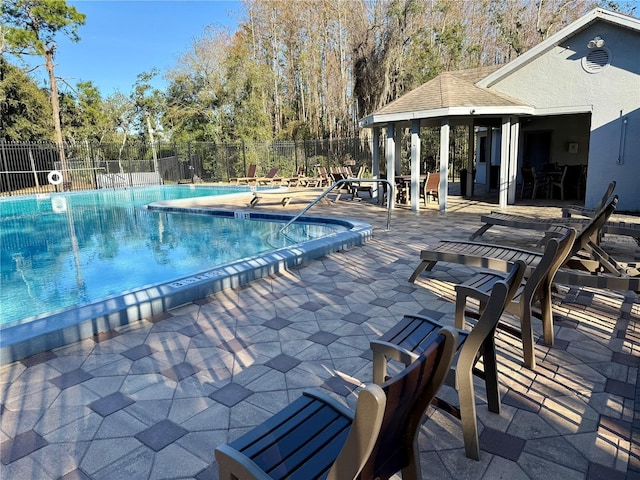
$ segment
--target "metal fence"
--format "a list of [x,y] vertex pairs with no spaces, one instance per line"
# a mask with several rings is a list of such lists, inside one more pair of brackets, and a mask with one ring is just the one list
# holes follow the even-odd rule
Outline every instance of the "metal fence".
[[[317,166],[332,167],[350,164],[355,172],[362,165],[370,172],[373,146],[371,141],[360,138],[347,139],[218,143],[211,142],[98,144],[87,143],[58,145],[54,143],[9,143],[0,141],[0,196],[102,188],[113,188],[164,183],[183,183],[196,181],[225,182],[230,178],[246,176],[250,164],[256,164],[258,175],[264,175],[273,167],[279,167],[279,176],[293,175],[301,166],[308,175],[314,175]],[[438,164],[438,148],[422,148],[423,156],[422,171],[434,171]],[[452,156],[450,164],[452,177],[457,176],[464,152]],[[402,169],[408,164],[410,146],[407,142],[402,155]],[[385,171],[384,142],[381,141],[380,150],[381,173]],[[65,152],[62,162],[60,150]]]

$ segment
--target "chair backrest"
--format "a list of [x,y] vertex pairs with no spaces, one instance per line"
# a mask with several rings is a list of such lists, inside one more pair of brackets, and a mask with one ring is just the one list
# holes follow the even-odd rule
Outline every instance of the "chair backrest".
[[530,184],[534,182],[535,178],[535,171],[533,167],[522,167],[521,170],[523,181],[526,184]]
[[439,188],[440,178],[440,173],[429,173],[425,182],[425,189],[427,192],[432,191],[438,192]]
[[596,215],[606,206],[614,191],[616,186],[616,180],[609,183],[607,190],[606,188],[605,193],[599,202],[594,209],[594,215]]
[[508,275],[504,279],[508,286],[507,296],[506,296],[504,304],[505,306],[513,299],[521,285],[527,266],[525,262],[521,260],[517,260],[510,268]]
[[487,338],[494,335],[499,320],[506,306],[508,293],[512,285],[507,282],[515,280],[519,270],[526,267],[516,262],[512,268],[509,275],[503,280],[496,282],[492,288],[489,299],[478,321],[469,334],[459,353],[456,368],[462,371],[472,371],[473,366],[477,360],[478,353]]
[[274,167],[270,169],[266,176],[266,178],[274,178],[277,173],[278,173],[279,169],[279,167]]
[[333,463],[328,473],[327,480],[355,479],[359,474],[369,458],[378,439],[387,403],[385,393],[381,387],[372,383],[358,393],[358,399],[352,423],[346,440],[340,452]]
[[542,257],[527,280],[522,292],[522,297],[525,301],[529,301],[544,284],[552,281],[557,271],[565,261],[574,243],[577,231],[573,228],[564,226],[556,226],[553,230],[554,237],[547,240]]
[[569,258],[573,256],[581,250],[587,248],[590,243],[597,244],[600,233],[603,226],[608,220],[615,210],[617,205],[618,196],[614,195],[609,201],[607,205],[584,225],[580,232],[577,233],[575,241],[567,257]]
[[247,176],[248,177],[255,177],[256,175],[257,165],[255,164],[250,164],[248,169]]
[[458,341],[458,333],[452,327],[443,327],[423,352],[419,358],[399,373],[381,385],[387,397],[385,412],[378,438],[371,454],[363,469],[361,478],[371,479],[376,478],[387,478],[406,468],[414,468],[419,470],[419,456],[417,452],[417,436],[425,412],[443,383],[450,368],[454,357]]

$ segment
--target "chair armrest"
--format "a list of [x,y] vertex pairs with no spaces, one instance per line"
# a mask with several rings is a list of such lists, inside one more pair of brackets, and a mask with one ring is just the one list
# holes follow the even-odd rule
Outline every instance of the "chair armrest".
[[391,359],[404,363],[405,365],[409,365],[420,356],[406,349],[395,344],[377,339],[370,342],[370,347],[374,354],[381,354]]

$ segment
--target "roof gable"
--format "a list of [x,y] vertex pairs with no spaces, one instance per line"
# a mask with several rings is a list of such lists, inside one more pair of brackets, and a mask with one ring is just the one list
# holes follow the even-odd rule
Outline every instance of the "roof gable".
[[598,21],[604,21],[625,28],[640,32],[640,20],[626,15],[597,8],[591,11],[536,46],[526,52],[514,60],[504,65],[477,82],[478,86],[489,88],[499,81],[518,69],[534,60],[578,33]]

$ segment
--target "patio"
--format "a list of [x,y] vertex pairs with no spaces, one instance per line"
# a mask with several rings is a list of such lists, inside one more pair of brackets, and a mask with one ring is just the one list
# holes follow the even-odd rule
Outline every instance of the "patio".
[[[232,440],[294,400],[308,387],[324,388],[354,407],[356,387],[372,380],[369,341],[384,332],[406,312],[453,317],[453,284],[464,280],[473,271],[460,265],[442,264],[412,284],[407,281],[418,262],[420,249],[441,239],[466,238],[480,226],[479,215],[497,208],[493,204],[450,197],[447,214],[438,212],[435,202],[417,213],[403,207],[393,210],[390,232],[385,232],[386,211],[368,203],[344,201],[314,206],[310,213],[357,218],[374,225],[374,238],[364,246],[337,253],[243,287],[222,292],[156,317],[0,368],[0,405],[1,477],[23,479],[218,479],[213,453],[215,446]],[[497,335],[503,414],[490,414],[483,403],[478,407],[481,453],[480,462],[465,458],[459,421],[431,407],[419,440],[424,479],[640,479],[640,405],[634,401],[639,392],[640,301],[637,294],[561,287],[556,300],[556,347],[536,346],[537,371],[522,368],[520,342],[503,333]],[[532,246],[540,236],[538,232],[494,228],[481,241]],[[607,236],[603,244],[621,260],[639,261],[640,248],[628,237]],[[559,207],[545,207],[543,200],[535,205],[512,207],[509,212],[560,217]],[[278,199],[260,202],[255,209],[298,212],[307,201],[302,195],[283,209]],[[484,390],[479,382],[476,391],[482,401]],[[534,321],[537,336],[542,324]]]

